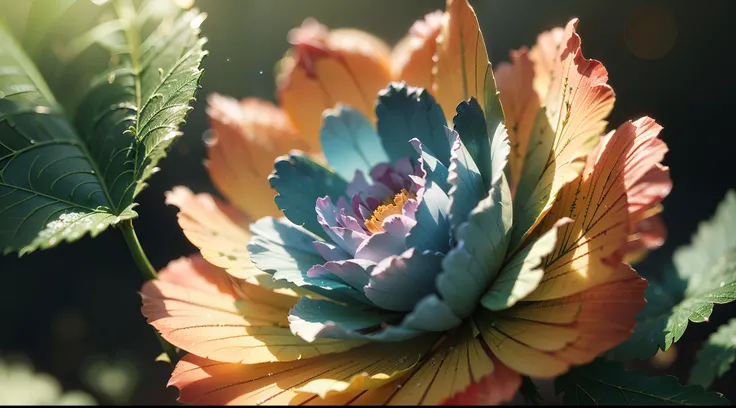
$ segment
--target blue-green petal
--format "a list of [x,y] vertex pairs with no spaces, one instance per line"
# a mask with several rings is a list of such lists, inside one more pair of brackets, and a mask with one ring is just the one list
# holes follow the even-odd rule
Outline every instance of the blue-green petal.
[[471,212],[467,220],[458,227],[455,236],[457,244],[445,257],[442,264],[443,272],[437,277],[437,290],[456,315],[462,318],[469,316],[477,305],[480,299],[498,274],[507,252],[512,224],[512,208],[511,195],[506,180],[503,175],[500,182],[492,188],[490,195],[482,200]]
[[543,261],[544,257],[554,250],[557,239],[557,227],[554,227],[518,252],[505,264],[489,290],[481,299],[481,304],[486,308],[493,311],[503,310],[509,308],[534,291],[539,284],[544,274],[544,268]]
[[301,298],[290,311],[289,316],[290,327],[293,334],[307,341],[311,342],[318,338],[331,338],[351,340],[390,341],[402,341],[419,335],[423,331],[393,326],[387,326],[381,330],[382,323],[398,324],[402,318],[402,314],[378,309],[360,309],[338,304],[330,301]]
[[447,303],[439,298],[436,294],[431,294],[418,302],[413,311],[405,317],[400,326],[407,329],[431,332],[439,332],[451,329],[460,325],[462,321],[451,309]]
[[[442,162],[437,159],[435,154],[425,145],[415,138],[409,141],[419,156],[418,160],[423,170],[426,174],[426,179],[430,180],[441,188],[445,192],[449,192],[451,186],[448,181],[449,171],[447,167]],[[445,127],[445,131],[451,131]]]
[[339,197],[344,194],[347,188],[347,182],[335,173],[315,162],[301,152],[293,151],[288,155],[277,158],[274,167],[274,171],[269,177],[270,186],[277,191],[275,202],[289,220],[322,238],[329,239],[318,221],[315,208],[317,198],[328,196],[336,203]]
[[427,179],[415,215],[417,223],[410,231],[406,238],[407,248],[415,248],[420,251],[431,251],[445,253],[449,250],[450,242],[450,225],[447,212],[449,205],[449,198],[440,186]]
[[364,340],[380,342],[391,342],[407,340],[426,332],[444,332],[460,325],[463,321],[453,314],[447,305],[434,294],[430,294],[419,301],[413,311],[403,317],[401,313],[372,309],[360,309],[338,304],[328,301],[303,298],[290,310],[289,321],[292,333],[307,341],[311,342],[318,338],[329,338],[351,340]]
[[366,297],[377,306],[383,309],[397,311],[411,311],[418,302],[429,294],[434,293],[434,283],[436,275],[441,271],[442,254],[427,252],[419,252],[414,248],[410,248],[400,255],[387,258],[378,263],[373,270],[369,279],[369,283],[364,289]]
[[284,219],[278,220],[271,217],[264,217],[251,225],[251,231],[253,235],[247,246],[251,260],[259,270],[272,274],[275,280],[285,280],[298,286],[333,300],[359,306],[363,306],[370,303],[363,294],[344,283],[331,279],[309,277],[307,273],[313,266],[325,263],[323,259],[311,243],[319,238],[304,229]]
[[468,101],[464,101],[459,104],[456,109],[456,114],[453,118],[454,129],[459,135],[465,147],[475,163],[482,177],[486,191],[490,190],[492,183],[492,177],[491,156],[490,139],[487,130],[485,117],[481,108],[475,97],[471,97]]
[[435,153],[437,158],[445,167],[449,166],[450,148],[444,129],[446,122],[444,114],[435,100],[425,89],[408,86],[404,82],[398,83],[394,82],[379,93],[378,102],[376,109],[378,133],[389,159],[393,162],[405,157],[410,157],[418,159],[418,154],[408,142],[415,138],[422,142],[431,151]]
[[347,180],[351,180],[354,176],[356,171],[360,171],[364,174],[369,174],[373,167],[379,163],[388,162],[388,157],[384,151],[382,143],[372,123],[359,111],[341,104],[339,104],[333,109],[325,111],[320,136],[322,149],[328,163],[338,175]]
[[479,171],[477,166],[463,142],[456,131],[450,131],[449,135],[452,141],[451,163],[449,169],[448,182],[451,186],[449,193],[450,202],[449,207],[449,216],[450,222],[454,230],[467,219],[468,215],[476,206],[488,193],[484,186],[483,178]]

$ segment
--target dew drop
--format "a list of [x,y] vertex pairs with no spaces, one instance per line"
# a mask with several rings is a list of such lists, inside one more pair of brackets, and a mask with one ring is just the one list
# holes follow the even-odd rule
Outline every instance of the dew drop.
[[116,75],[114,72],[111,72],[108,76],[108,78],[107,79],[109,84],[111,84],[115,81]]
[[158,68],[158,72],[161,78],[163,78],[164,74],[164,72],[163,68]]
[[396,388],[399,389],[403,388],[402,387],[402,384],[397,384]]
[[723,281],[721,281],[719,285],[720,288],[723,288],[725,286],[725,282]]
[[212,131],[213,130],[207,129],[202,135],[202,139],[206,146],[211,146],[215,144],[217,139]]
[[263,71],[261,71],[263,70],[259,71],[259,75],[263,75]]
[[230,62],[230,58],[226,58],[226,62]]

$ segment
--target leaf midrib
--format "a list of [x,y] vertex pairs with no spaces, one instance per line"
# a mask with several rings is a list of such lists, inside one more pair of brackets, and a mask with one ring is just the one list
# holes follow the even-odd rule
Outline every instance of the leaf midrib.
[[[8,50],[13,61],[18,64],[23,71],[25,75],[49,104],[48,108],[62,112],[63,110],[58,104],[53,94],[46,84],[33,64],[25,55],[20,52],[22,49],[13,36],[7,29],[3,23],[0,23],[1,28],[5,33],[5,38],[9,43],[6,49]],[[107,202],[117,215],[118,210],[110,196],[104,179],[96,163],[89,152],[85,143],[74,129],[74,134],[78,143],[68,142],[79,148],[87,160],[101,186]],[[17,186],[12,186],[2,182],[3,186],[24,191],[53,200],[67,204],[71,204],[66,200],[41,192],[33,191]],[[40,143],[31,145],[19,151],[24,151],[39,148],[45,144]],[[97,211],[86,206],[74,203],[73,205],[78,208],[85,208],[91,211]],[[16,156],[19,152],[15,151],[9,155],[2,157]],[[11,116],[15,115],[19,112],[11,112]],[[62,141],[54,141],[58,144]]]

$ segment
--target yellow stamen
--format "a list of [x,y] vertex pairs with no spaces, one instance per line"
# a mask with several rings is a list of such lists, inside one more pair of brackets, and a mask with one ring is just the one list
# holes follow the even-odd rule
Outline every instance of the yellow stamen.
[[372,233],[384,232],[382,225],[384,219],[392,215],[398,215],[402,213],[402,209],[409,199],[416,199],[416,195],[403,189],[400,193],[396,194],[393,198],[389,197],[374,211],[369,219],[365,221],[366,228]]

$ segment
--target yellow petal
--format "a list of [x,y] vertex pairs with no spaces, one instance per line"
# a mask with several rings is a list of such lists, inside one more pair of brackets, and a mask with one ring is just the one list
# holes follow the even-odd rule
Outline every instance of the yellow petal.
[[465,405],[496,404],[510,400],[520,385],[522,376],[510,370],[484,349],[483,340],[476,336],[468,324],[451,333],[409,374],[392,383],[368,391],[358,396],[351,404],[358,405],[421,405],[458,404]]
[[657,165],[663,154],[658,154],[661,145],[651,131],[651,126],[638,121],[624,123],[615,131],[602,138],[599,149],[590,156],[585,172],[574,181],[561,189],[558,198],[541,227],[540,231],[550,228],[553,221],[563,217],[570,217],[575,221],[558,229],[558,242],[552,253],[544,259],[545,274],[537,288],[526,300],[538,300],[551,299],[576,293],[605,282],[618,279],[618,274],[622,269],[615,267],[617,262],[608,263],[605,259],[614,256],[618,260],[631,232],[631,210],[636,217],[640,206],[631,206],[628,202],[636,202],[642,190],[632,188],[640,183],[643,176]]
[[[532,137],[536,144],[546,146],[549,152],[540,150],[537,159],[545,163],[538,174],[524,174],[526,169],[522,170],[521,183],[516,198],[522,205],[515,209],[515,217],[522,220],[514,234],[513,243],[522,242],[540,222],[552,206],[562,187],[576,178],[584,168],[587,155],[595,147],[607,124],[605,120],[614,105],[614,91],[607,85],[608,73],[599,61],[584,59],[580,46],[581,42],[575,30],[578,20],[574,19],[567,24],[559,47],[553,47],[556,56],[553,62],[548,91],[543,92],[547,123],[538,129],[552,129]],[[545,121],[545,115],[538,115],[538,121]],[[545,56],[553,51],[545,49]]]
[[[434,343],[436,336],[431,335],[403,342],[375,343],[341,353],[289,362],[249,365],[220,363],[190,355],[184,357],[177,366],[169,383],[180,389],[179,402],[216,405],[226,404],[233,405],[294,405],[315,402],[339,401],[348,402],[355,393],[380,386],[403,375],[415,365]],[[323,401],[320,394],[328,399]],[[344,395],[351,396],[345,401]]]
[[486,103],[485,98],[486,92],[495,93],[491,67],[482,34],[480,30],[475,12],[466,0],[447,0],[446,8],[447,16],[443,22],[437,42],[436,62],[434,76],[434,91],[437,101],[445,113],[448,123],[452,123],[452,118],[455,114],[455,109],[460,102],[475,96],[483,109]]
[[446,14],[439,10],[425,15],[425,18],[414,23],[409,32],[394,48],[391,55],[391,73],[393,81],[404,81],[411,86],[425,88],[432,93],[433,77],[432,71],[434,64],[433,58],[437,49],[436,40]]
[[293,47],[280,62],[277,83],[279,101],[312,151],[320,151],[319,133],[323,111],[340,103],[347,105],[359,110],[371,120],[375,120],[374,107],[377,93],[390,82],[390,51],[387,45],[370,34],[355,29],[341,29],[331,30],[309,18],[303,25],[289,33],[289,39]]
[[577,294],[547,301],[529,301],[518,304],[506,311],[495,313],[479,310],[473,318],[489,348],[502,362],[518,372],[534,377],[549,378],[562,374],[572,365],[586,364],[622,342],[629,337],[636,322],[636,316],[645,305],[644,292],[646,288],[646,281],[638,276],[628,265],[621,263],[614,267],[617,271],[611,281],[588,289]]
[[208,162],[207,166],[212,181],[228,200],[254,219],[266,216],[280,216],[280,212],[273,201],[275,193],[269,185],[268,178],[273,169],[273,164],[276,157],[287,153],[292,149],[302,149],[306,147],[298,138],[296,131],[285,114],[271,103],[250,98],[239,101],[213,93],[208,99],[208,110],[212,133],[207,143]]
[[[364,342],[324,339],[308,343],[292,334],[289,328],[288,317],[289,308],[296,303],[296,298],[273,293],[261,303],[255,303],[249,298],[239,298],[228,282],[228,276],[225,271],[210,264],[199,256],[194,256],[188,259],[180,259],[172,262],[160,272],[160,279],[147,282],[142,289],[143,306],[142,311],[149,321],[161,334],[163,338],[180,348],[202,357],[219,361],[249,364],[278,361],[290,361],[343,351],[360,346]],[[252,287],[253,291],[266,289]]]

